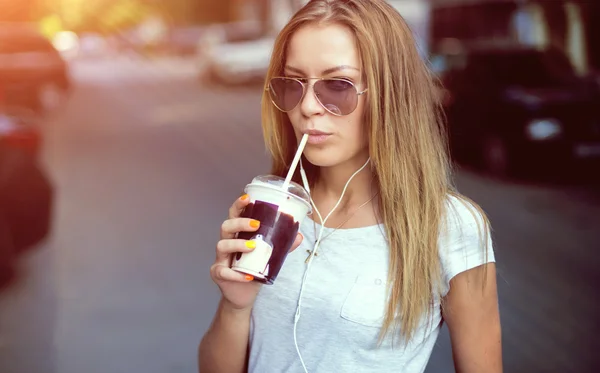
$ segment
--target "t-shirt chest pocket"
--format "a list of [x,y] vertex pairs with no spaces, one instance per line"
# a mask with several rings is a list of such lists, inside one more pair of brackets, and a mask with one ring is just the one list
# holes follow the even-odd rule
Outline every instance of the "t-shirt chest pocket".
[[359,324],[371,327],[381,327],[386,313],[388,296],[385,276],[376,274],[366,274],[358,276],[347,296],[342,306],[341,313],[342,318]]

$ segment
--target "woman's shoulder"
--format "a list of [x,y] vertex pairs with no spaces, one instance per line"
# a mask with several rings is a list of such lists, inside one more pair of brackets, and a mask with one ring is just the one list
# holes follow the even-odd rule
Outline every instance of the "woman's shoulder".
[[447,291],[451,279],[458,274],[483,264],[495,261],[489,221],[481,207],[467,197],[456,194],[448,195],[446,206],[445,218],[441,220],[441,231],[439,243],[439,253],[443,271],[443,277]]
[[442,220],[442,233],[450,234],[459,232],[468,233],[477,233],[484,234],[490,230],[490,225],[487,217],[483,209],[472,200],[465,196],[455,193],[447,195],[444,212],[444,216]]

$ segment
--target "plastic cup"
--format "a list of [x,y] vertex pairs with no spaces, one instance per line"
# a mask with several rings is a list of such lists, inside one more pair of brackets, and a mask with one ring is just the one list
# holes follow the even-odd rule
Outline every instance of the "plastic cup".
[[255,241],[257,247],[250,252],[233,254],[232,269],[253,276],[254,280],[268,284],[273,284],[297,235],[300,225],[305,217],[312,212],[309,195],[304,188],[295,182],[291,182],[284,188],[285,179],[274,175],[264,175],[255,177],[245,188],[245,193],[249,195],[250,202],[240,216],[260,221],[260,228],[255,232],[240,232],[237,238]]

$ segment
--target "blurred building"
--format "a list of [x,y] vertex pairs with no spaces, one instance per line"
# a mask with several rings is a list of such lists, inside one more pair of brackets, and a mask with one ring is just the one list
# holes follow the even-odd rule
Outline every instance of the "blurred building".
[[263,26],[265,33],[272,33],[281,28],[287,21],[294,11],[304,4],[304,0],[221,0],[217,2],[212,0],[208,1],[201,1],[197,9],[199,13],[198,19],[203,23],[229,23],[243,21],[259,21]]
[[593,23],[589,16],[590,8],[596,8],[596,14],[599,1],[589,2],[581,0],[429,0],[431,5],[431,46],[435,49],[440,48],[448,40],[459,41],[466,45],[470,43],[493,44],[519,43],[541,48],[553,46],[567,54],[577,71],[584,75],[589,69],[589,53],[592,48],[590,38],[598,38],[598,30],[593,30],[587,26]]
[[431,7],[428,1],[418,0],[387,0],[387,2],[395,8],[403,17],[414,33],[417,45],[423,57],[427,57],[429,53],[429,47],[430,19]]
[[[265,34],[275,34],[281,29],[295,12],[308,2],[308,0],[225,0],[220,2],[219,6],[226,9],[221,14],[227,14],[225,22],[248,21],[254,20],[262,22]],[[429,24],[428,23],[430,4],[425,0],[387,0],[392,6],[400,12],[409,24],[417,36],[417,41],[422,52],[426,54],[428,43]]]
[[271,35],[276,34],[287,22],[295,12],[307,2],[307,0],[231,0],[230,5],[232,20],[239,21],[249,21],[256,20],[262,23],[264,32]]
[[588,38],[589,62],[591,68],[600,73],[600,1],[596,0],[597,1],[591,1],[586,4],[586,34]]
[[[427,55],[429,51],[437,49],[449,39],[467,43],[520,43],[544,48],[550,46],[556,47],[568,55],[573,65],[579,73],[584,74],[591,68],[600,69],[600,0],[591,1],[583,0],[388,0],[405,18],[417,36],[417,41],[422,52]],[[254,20],[261,23],[264,34],[274,34],[288,21],[292,14],[309,0],[221,0],[217,2],[211,1],[203,1],[196,7],[204,23],[225,23]]]

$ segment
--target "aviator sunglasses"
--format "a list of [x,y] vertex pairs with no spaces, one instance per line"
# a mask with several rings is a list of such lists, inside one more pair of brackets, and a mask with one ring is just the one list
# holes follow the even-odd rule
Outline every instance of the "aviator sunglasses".
[[294,109],[303,99],[306,93],[309,80],[317,79],[313,85],[313,90],[315,97],[320,104],[330,113],[337,116],[342,116],[351,114],[356,108],[358,103],[358,96],[362,95],[368,90],[359,91],[355,85],[349,80],[342,78],[304,78],[274,77],[269,82],[268,86],[265,88],[269,93],[272,102],[276,108],[283,112],[288,112]]

